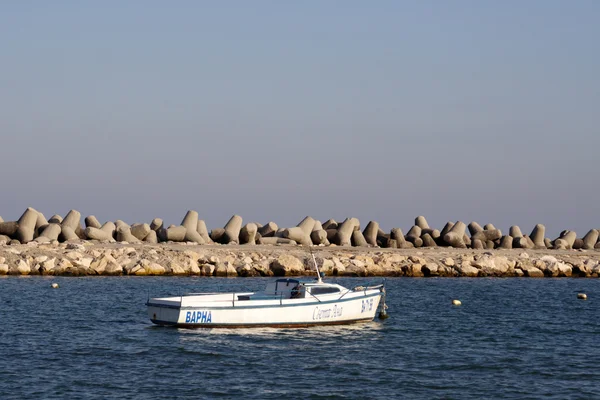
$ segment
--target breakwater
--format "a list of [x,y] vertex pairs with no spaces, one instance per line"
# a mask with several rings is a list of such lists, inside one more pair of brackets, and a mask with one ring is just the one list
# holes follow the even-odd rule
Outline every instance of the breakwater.
[[580,238],[576,232],[566,230],[553,240],[545,236],[545,227],[538,223],[528,236],[517,226],[512,226],[506,235],[489,223],[482,227],[477,222],[449,222],[440,230],[431,228],[423,216],[416,217],[414,225],[404,234],[400,228],[394,228],[388,233],[381,230],[377,222],[371,221],[362,229],[357,218],[348,218],[340,223],[330,219],[323,223],[310,217],[304,218],[297,226],[282,228],[273,222],[262,224],[251,222],[244,224],[242,217],[235,215],[222,227],[209,230],[196,211],[187,211],[180,225],[164,226],[162,219],[156,218],[149,223],[128,224],[120,220],[101,223],[93,216],[82,217],[78,211],[72,209],[63,217],[54,215],[48,219],[34,208],[28,208],[17,221],[0,221],[0,274],[32,275],[186,275],[221,276],[279,276],[312,274],[312,264],[307,246],[316,252],[319,266],[327,275],[348,276],[495,276],[555,277],[562,276],[597,277],[600,272],[600,246],[598,229],[592,229]]

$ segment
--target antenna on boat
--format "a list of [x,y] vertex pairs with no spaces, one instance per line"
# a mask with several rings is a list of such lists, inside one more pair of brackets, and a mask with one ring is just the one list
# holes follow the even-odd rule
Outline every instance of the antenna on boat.
[[316,272],[317,274],[317,279],[318,283],[322,283],[322,278],[317,264],[315,256],[312,250],[312,248],[309,244],[309,250],[311,254]]

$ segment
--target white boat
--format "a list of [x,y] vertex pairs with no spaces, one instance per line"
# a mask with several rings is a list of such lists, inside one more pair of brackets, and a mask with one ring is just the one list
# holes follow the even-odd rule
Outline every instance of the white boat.
[[314,280],[287,278],[281,278],[267,284],[265,291],[229,293],[193,293],[180,296],[152,298],[146,303],[149,317],[154,324],[190,328],[291,327],[303,327],[319,325],[347,324],[361,322],[372,321],[381,304],[380,318],[385,318],[385,283],[371,286],[359,286],[347,288],[338,284],[323,282],[315,263],[318,278]]

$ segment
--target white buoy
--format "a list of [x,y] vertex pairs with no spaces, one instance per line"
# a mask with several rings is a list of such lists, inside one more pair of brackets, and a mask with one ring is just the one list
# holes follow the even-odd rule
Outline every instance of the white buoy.
[[59,287],[58,283],[52,283],[51,287],[55,289],[58,288],[59,288]]
[[584,293],[578,293],[577,296],[578,299],[587,300],[587,295]]
[[452,304],[455,306],[460,306],[462,304],[460,300],[454,299],[453,301],[452,299]]

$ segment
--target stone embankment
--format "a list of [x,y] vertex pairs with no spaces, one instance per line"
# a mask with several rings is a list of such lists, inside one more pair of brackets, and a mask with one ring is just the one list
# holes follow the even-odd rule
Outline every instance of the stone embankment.
[[[314,275],[312,257],[307,249],[296,246],[233,246],[165,244],[105,244],[86,242],[17,245],[0,247],[0,275],[55,275],[78,276],[111,275],[185,275],[234,277]],[[329,276],[367,277],[371,276],[446,277],[598,277],[600,273],[600,251],[558,251],[549,255],[547,251],[533,250],[466,250],[446,248],[404,249],[334,248],[313,248],[318,267]]]
[[419,216],[405,235],[400,228],[394,228],[388,233],[383,231],[375,221],[370,221],[362,231],[359,219],[349,218],[339,223],[331,219],[323,223],[307,216],[296,227],[280,228],[274,221],[264,225],[253,222],[243,224],[242,217],[235,215],[221,228],[209,230],[196,211],[187,211],[180,225],[165,226],[159,217],[149,223],[137,223],[130,225],[120,220],[101,223],[93,216],[85,216],[83,226],[81,214],[75,210],[69,211],[64,218],[56,214],[47,220],[43,214],[29,207],[17,221],[0,221],[0,274],[86,275],[167,275],[242,276],[300,275],[313,273],[306,246],[316,246],[319,266],[329,275],[348,276],[566,276],[598,277],[600,250],[599,231],[593,228],[582,238],[575,231],[564,230],[556,239],[545,237],[545,227],[538,223],[528,236],[517,226],[512,226],[506,236],[491,224],[482,226],[475,222],[448,222],[441,231],[430,227],[424,216]]

